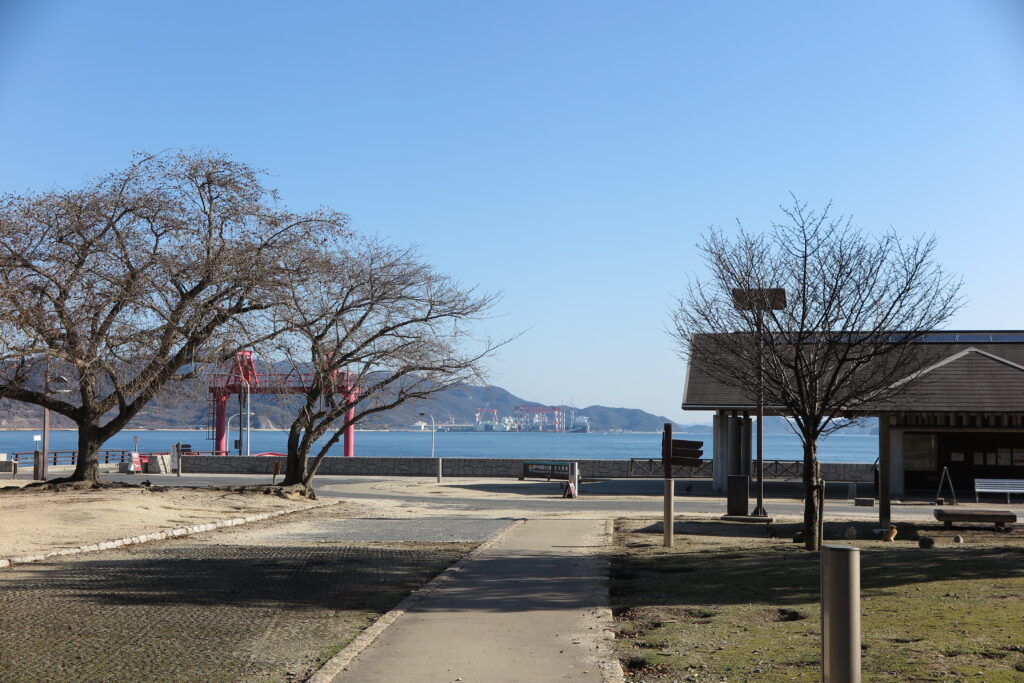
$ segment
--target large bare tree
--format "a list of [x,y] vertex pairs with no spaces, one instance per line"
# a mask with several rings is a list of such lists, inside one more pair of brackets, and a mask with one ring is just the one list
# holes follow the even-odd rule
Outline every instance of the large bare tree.
[[[272,312],[289,331],[266,344],[264,356],[289,363],[293,378],[302,377],[303,392],[296,397],[296,416],[289,430],[286,474],[283,484],[309,488],[319,465],[347,428],[362,418],[455,386],[481,380],[482,361],[501,344],[474,337],[474,324],[486,316],[496,301],[495,295],[482,294],[431,268],[413,249],[396,247],[372,238],[351,239],[342,247],[311,256],[305,277],[291,287]],[[358,395],[346,391],[346,386],[358,387]]]
[[[298,215],[280,207],[275,193],[263,185],[261,172],[223,156],[200,153],[171,152],[137,157],[127,169],[108,174],[79,189],[2,197],[0,207],[0,396],[43,406],[72,420],[78,426],[78,462],[68,481],[98,484],[97,452],[103,443],[125,426],[167,384],[195,373],[203,362],[224,358],[233,347],[274,331],[271,317],[258,315],[278,299],[278,290],[301,275],[301,262],[294,255],[346,231],[346,216],[325,209]],[[63,374],[68,394],[47,392],[46,371]]]
[[[732,238],[713,228],[698,245],[710,274],[705,281],[694,281],[679,299],[670,330],[682,358],[709,371],[717,380],[743,391],[754,405],[761,372],[764,402],[771,412],[788,416],[803,445],[804,529],[806,548],[818,550],[821,512],[816,480],[818,439],[856,422],[858,407],[885,400],[908,386],[899,382],[932,362],[916,342],[948,320],[961,305],[959,278],[945,271],[935,260],[935,237],[901,238],[891,231],[874,236],[854,226],[849,218],[831,216],[831,204],[816,212],[794,197],[792,206],[782,208],[785,219],[761,234],[749,232],[740,225]],[[786,307],[776,310],[773,290],[785,289]],[[734,293],[748,300],[737,302]]]

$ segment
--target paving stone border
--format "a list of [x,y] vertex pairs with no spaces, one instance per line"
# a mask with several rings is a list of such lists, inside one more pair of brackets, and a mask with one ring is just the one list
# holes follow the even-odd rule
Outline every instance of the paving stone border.
[[15,565],[37,562],[52,558],[119,548],[127,546],[179,537],[266,520],[287,514],[338,504],[339,501],[327,501],[299,508],[280,510],[226,519],[163,531],[111,540],[32,555],[26,555],[0,558],[0,569],[9,568]]
[[604,578],[602,585],[601,605],[594,611],[601,630],[600,636],[597,640],[597,650],[600,655],[599,665],[604,683],[625,683],[625,677],[621,662],[612,645],[616,637],[614,626],[614,616],[611,610],[608,590],[611,563],[610,558],[610,550],[614,537],[614,519],[605,519],[604,535],[609,551],[604,553],[601,562]]

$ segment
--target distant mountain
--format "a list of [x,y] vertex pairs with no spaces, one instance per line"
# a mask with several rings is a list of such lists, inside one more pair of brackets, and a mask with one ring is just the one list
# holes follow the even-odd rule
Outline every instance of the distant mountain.
[[[405,405],[368,418],[364,425],[392,428],[402,428],[424,419],[420,414],[432,415],[437,423],[473,423],[477,409],[496,410],[499,417],[513,416],[518,405],[544,406],[544,404],[520,398],[497,386],[465,385],[436,394],[429,400]],[[654,415],[638,409],[616,408],[595,405],[580,409],[574,409],[568,406],[563,407],[589,419],[592,431],[616,431],[647,432],[660,431],[664,423],[671,422],[668,418]]]
[[593,430],[600,431],[661,432],[664,424],[673,422],[664,416],[657,416],[638,409],[618,408],[595,405],[582,409],[579,413],[587,417]]
[[[464,385],[435,394],[431,399],[407,404],[368,417],[359,424],[364,428],[393,429],[409,428],[418,421],[430,419],[419,414],[432,415],[437,423],[473,423],[477,409],[495,409],[500,417],[513,416],[518,405],[539,406],[545,405],[520,398],[497,386]],[[168,394],[151,403],[130,423],[129,428],[146,429],[205,429],[210,423],[205,385],[197,381],[184,387],[173,395]],[[636,409],[609,407],[595,405],[573,411],[589,419],[592,431],[660,432],[663,424],[672,420]],[[292,421],[293,410],[287,405],[290,399],[294,405],[295,398],[253,395],[251,401],[253,428],[286,428]],[[0,429],[38,429],[41,425],[41,407],[0,399]],[[53,428],[71,428],[74,424],[60,415],[52,415]],[[229,401],[229,416],[241,412],[235,396]],[[694,428],[704,427],[710,432],[710,425],[690,425]],[[238,418],[233,418],[231,427],[236,428]],[[676,427],[685,431],[687,427]]]

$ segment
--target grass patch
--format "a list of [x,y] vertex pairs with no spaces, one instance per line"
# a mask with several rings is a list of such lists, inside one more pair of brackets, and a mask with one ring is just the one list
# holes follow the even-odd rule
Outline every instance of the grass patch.
[[[676,524],[676,548],[666,549],[656,542],[662,526],[649,521],[621,520],[617,523],[616,549],[612,559],[610,592],[619,654],[629,681],[820,681],[819,556],[790,541],[797,525],[775,525],[776,538],[770,538],[763,526],[715,521],[689,521]],[[874,539],[871,523],[826,524],[825,537],[861,546],[863,670],[865,680],[934,681],[1021,681],[1024,664],[1024,623],[1019,612],[1024,600],[1024,535],[959,529],[948,532],[936,526],[901,525],[894,544]],[[924,534],[937,540],[934,549],[919,549],[916,539]],[[855,526],[858,540],[845,540],[849,526]],[[953,535],[963,535],[964,544],[953,543]]]

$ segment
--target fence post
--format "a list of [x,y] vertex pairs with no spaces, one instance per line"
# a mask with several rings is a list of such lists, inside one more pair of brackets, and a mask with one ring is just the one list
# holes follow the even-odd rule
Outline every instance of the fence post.
[[821,545],[821,602],[822,674],[824,683],[861,683],[860,578],[860,561],[859,548],[851,546]]

